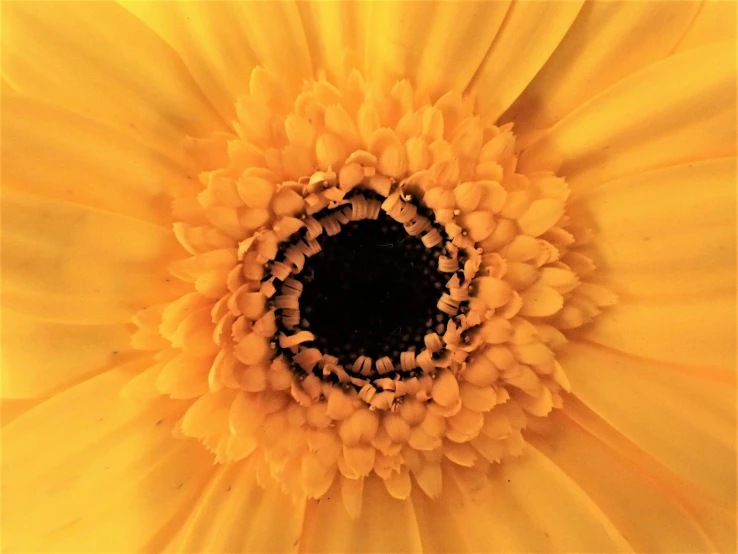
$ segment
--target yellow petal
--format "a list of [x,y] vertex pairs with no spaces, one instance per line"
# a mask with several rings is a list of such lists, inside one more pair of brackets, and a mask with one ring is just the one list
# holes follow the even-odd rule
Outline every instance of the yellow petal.
[[687,480],[693,481],[728,505],[734,505],[736,488],[734,466],[736,450],[735,397],[735,376],[731,371],[719,372],[698,366],[688,368],[659,363],[588,344],[571,344],[564,352],[561,362],[577,397],[606,421],[641,448]]
[[436,377],[433,383],[431,394],[434,401],[440,405],[446,407],[450,407],[456,404],[459,398],[459,385],[455,376],[449,370],[442,370]]
[[435,98],[450,90],[460,92],[466,87],[495,37],[509,8],[509,2],[463,2],[387,3],[383,2],[372,4],[366,39],[370,40],[366,56],[366,72],[368,80],[383,83],[389,83],[406,78],[413,80]]
[[592,218],[599,264],[597,274],[619,293],[652,298],[659,295],[702,295],[720,291],[727,292],[735,289],[736,275],[736,189],[735,185],[736,165],[735,157],[676,166],[623,178],[603,185],[584,195],[578,205],[585,208]]
[[[188,409],[181,421],[181,431],[185,436],[197,438],[203,440],[204,444],[215,456],[218,463],[226,458],[228,442],[231,436],[231,431],[229,427],[229,414],[233,400],[236,394],[232,389],[226,389],[214,393],[208,392],[196,399]],[[244,455],[249,454],[248,449],[253,450],[256,442],[244,440],[240,443],[245,450]]]
[[502,306],[506,304],[510,298],[512,293],[512,289],[508,283],[500,279],[492,277],[481,277],[476,279],[473,286],[475,287],[477,296],[485,302],[489,308],[494,309]]
[[212,457],[198,443],[172,438],[172,428],[182,414],[182,405],[168,401],[140,403],[120,399],[120,391],[130,376],[127,372],[110,371],[57,395],[21,416],[5,429],[2,437],[3,505],[2,531],[4,547],[10,550],[28,552],[138,551],[165,539],[171,531],[164,530],[171,520],[189,507],[212,471]]
[[470,90],[478,94],[477,102],[479,111],[491,120],[496,120],[513,102],[527,86],[546,61],[570,28],[582,5],[581,1],[568,1],[566,2],[516,2],[512,4],[502,27],[473,80]]
[[94,374],[125,360],[130,350],[130,329],[125,325],[85,325],[58,323],[21,314],[6,308],[2,314],[2,386],[2,396],[6,398],[26,398],[46,395]]
[[[573,191],[612,179],[662,167],[735,154],[736,147],[736,90],[736,47],[734,42],[725,42],[685,52],[655,63],[623,80],[596,96],[563,119],[521,155],[520,164],[521,170],[554,169],[566,177]],[[686,80],[682,77],[686,74],[691,76]]]
[[249,333],[244,338],[239,341],[234,350],[234,355],[238,360],[247,365],[253,365],[264,361],[268,356],[270,349],[267,339],[255,333]]
[[30,193],[92,207],[157,224],[169,224],[171,208],[165,193],[187,182],[184,170],[132,137],[103,124],[39,101],[14,95],[4,95],[2,131],[3,186]]
[[209,4],[201,2],[125,2],[124,6],[166,41],[178,54],[197,83],[220,114],[228,122],[235,118],[234,102],[236,97],[248,90],[249,79],[252,68],[259,63],[249,43],[249,38],[242,28],[242,22],[248,11],[239,3],[225,3]]
[[350,517],[354,519],[360,516],[363,498],[363,479],[350,479],[343,477],[341,479],[341,487],[342,499]]
[[434,463],[425,463],[419,470],[414,472],[413,475],[418,486],[425,494],[431,498],[437,499],[441,493],[442,485],[442,476],[440,464]]
[[521,95],[504,115],[502,120],[515,122],[515,132],[522,141],[537,130],[548,128],[589,99],[609,86],[650,64],[667,56],[689,27],[700,8],[699,2],[681,2],[674,4],[659,2],[613,2],[596,0],[584,4],[578,17],[550,58]]
[[520,311],[520,314],[538,317],[543,317],[551,315],[560,310],[563,304],[563,299],[560,293],[551,287],[537,284],[521,292],[521,297],[523,301],[523,305]]
[[182,352],[165,364],[156,380],[156,387],[162,393],[177,399],[186,399],[199,397],[208,391],[208,374],[213,362],[212,357],[192,357],[187,352]]
[[376,454],[376,450],[374,446],[365,446],[361,445],[357,446],[353,446],[343,445],[343,455],[347,465],[354,475],[360,478],[367,476],[373,467]]
[[725,2],[717,0],[707,0],[702,3],[699,13],[692,24],[675,49],[674,53],[700,47],[706,44],[728,40],[735,40],[737,33],[735,22],[737,16],[738,6],[733,2]]
[[592,327],[583,332],[582,336],[596,343],[632,355],[672,363],[725,368],[736,367],[736,295],[731,291],[723,295],[706,298],[680,297],[663,300],[646,298],[640,299],[622,299],[617,305],[610,308],[596,319]]
[[468,230],[470,239],[475,242],[480,242],[489,237],[495,229],[496,223],[495,217],[491,212],[485,211],[476,211],[469,214],[462,216],[459,220],[462,226]]
[[726,544],[726,549],[712,547],[708,551],[734,551],[736,542],[736,529],[735,502],[726,508],[717,503],[713,497],[679,477],[639,448],[590,410],[575,397],[569,396],[565,408],[565,415],[580,427],[614,450],[618,451],[637,464],[639,472],[656,477],[663,484],[666,493],[671,491],[709,535],[706,539],[715,538],[715,543]]
[[367,39],[367,23],[372,6],[368,3],[358,2],[298,2],[298,6],[309,48],[315,67],[325,69],[329,76],[340,82],[346,79],[347,54],[353,53],[360,70],[364,68],[363,62]]
[[364,480],[364,495],[360,519],[351,519],[343,504],[340,486],[337,482],[320,501],[309,501],[306,509],[305,525],[299,545],[302,552],[378,553],[395,552],[411,553],[422,552],[420,533],[412,500],[396,500],[390,496],[379,478],[372,476]]
[[559,200],[549,199],[541,199],[532,202],[526,210],[518,219],[518,224],[522,232],[531,236],[539,236],[551,228],[562,217],[564,210],[564,202]]
[[38,397],[36,398],[10,399],[4,398],[0,398],[0,427],[5,427],[24,414],[47,399],[42,397]]
[[[462,382],[460,389],[460,395],[464,408],[478,412],[486,412],[493,408],[498,401],[495,389],[489,386],[480,387],[472,385],[468,382]],[[465,372],[464,377],[468,376]]]
[[[295,94],[299,93],[303,79],[313,75],[313,69],[305,34],[296,3],[288,2],[257,2],[237,6],[237,22],[240,28],[239,33],[248,39],[250,47],[259,63],[291,93]],[[226,48],[230,48],[232,44],[225,42]],[[229,64],[230,70],[234,72],[233,65]]]
[[2,25],[3,70],[18,92],[53,102],[85,115],[101,120],[142,139],[146,143],[174,157],[179,157],[180,143],[186,135],[203,136],[226,128],[175,53],[154,33],[121,6],[113,3],[99,3],[87,5],[68,3],[47,5],[20,3],[4,9]]
[[4,75],[0,79],[0,83],[1,89],[3,94],[10,94],[17,93],[17,89],[12,85]]
[[3,306],[25,314],[54,321],[81,324],[126,322],[138,310],[170,298],[182,289],[167,272],[166,265],[172,251],[180,250],[171,232],[160,227],[93,208],[3,189]]
[[238,180],[238,191],[239,195],[246,205],[251,208],[267,208],[274,193],[276,185],[268,180],[259,177],[249,176],[245,176]]
[[443,474],[442,501],[430,500],[421,492],[414,490],[412,497],[421,529],[424,551],[432,552],[621,552],[630,550],[627,543],[597,506],[571,479],[544,457],[532,450],[518,460],[508,460],[490,475],[489,482],[472,477],[468,470],[447,467]]
[[[200,496],[196,504],[186,515],[182,527],[182,538],[174,544],[177,552],[294,552],[299,539],[303,520],[305,500],[295,501],[281,492],[278,484],[268,479],[265,489],[257,483],[255,468],[248,462],[241,462],[220,467]],[[271,530],[277,520],[279,524],[279,532],[265,532],[266,528]]]
[[482,185],[478,182],[468,182],[458,185],[453,191],[457,206],[465,212],[473,211],[478,205],[482,197],[484,191]]
[[403,466],[398,472],[392,474],[387,478],[383,480],[389,494],[394,498],[399,500],[403,500],[409,497],[412,490],[412,485],[407,467]]
[[[627,457],[625,453],[608,445],[589,433],[562,414],[556,412],[551,416],[551,423],[557,430],[550,436],[531,435],[530,439],[537,448],[557,465],[589,495],[623,534],[636,552],[665,552],[686,551],[693,552],[722,551],[726,552],[735,550],[735,538],[731,537],[717,549],[705,535],[699,520],[708,514],[689,513],[689,500],[684,498],[685,489],[675,490],[667,485],[660,474],[650,472]],[[634,518],[632,506],[639,506],[639,517]],[[582,460],[587,459],[586,469],[582,467]]]

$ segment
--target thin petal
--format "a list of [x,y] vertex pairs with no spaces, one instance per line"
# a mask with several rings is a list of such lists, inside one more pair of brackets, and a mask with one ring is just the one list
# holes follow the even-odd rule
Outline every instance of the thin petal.
[[631,550],[630,545],[591,498],[559,468],[536,451],[532,449],[521,457],[518,463],[502,464],[500,475],[492,481],[494,489],[520,507],[527,519],[529,527],[544,535],[548,532],[552,550],[568,552],[604,552],[611,551],[622,552]]
[[576,20],[556,50],[523,93],[503,117],[503,121],[515,121],[515,131],[522,141],[529,132],[549,127],[594,95],[632,73],[668,55],[689,27],[700,7],[700,2],[680,2],[675,4],[660,2],[626,2],[594,1],[585,3]]
[[3,11],[3,73],[19,92],[56,103],[83,114],[114,125],[173,157],[179,156],[180,141],[187,135],[202,136],[225,127],[178,57],[164,42],[121,6],[113,3],[81,3],[67,2],[46,4],[19,2],[5,7]]
[[248,91],[251,69],[259,63],[241,26],[240,4],[228,2],[207,3],[203,2],[125,2],[124,6],[166,41],[177,52],[199,86],[222,117],[228,121],[235,120],[235,100],[238,95]]
[[637,466],[640,472],[658,480],[670,492],[672,497],[678,500],[695,519],[705,532],[706,536],[717,545],[709,551],[735,552],[736,536],[736,505],[722,506],[707,494],[687,481],[681,479],[667,468],[635,445],[625,436],[620,433],[590,410],[575,397],[569,395],[564,405],[565,415],[584,430]]
[[664,59],[625,79],[596,96],[563,119],[521,155],[520,164],[522,170],[552,169],[567,177],[572,190],[643,171],[679,164],[732,155],[736,149],[736,44],[728,42],[693,50]]
[[736,158],[724,158],[670,167],[623,178],[586,190],[571,206],[578,216],[590,219],[589,225],[595,233],[595,240],[598,275],[620,295],[641,297],[703,295],[734,290],[736,281]]
[[2,314],[2,355],[1,390],[3,398],[25,398],[49,395],[57,389],[75,382],[84,377],[114,364],[130,350],[130,329],[125,325],[79,325],[59,323],[24,315],[5,308]]
[[181,288],[172,281],[166,269],[167,262],[179,249],[171,232],[157,226],[96,209],[5,189],[2,195],[3,236],[3,306],[24,314],[54,321],[76,324],[107,324],[127,322],[132,314],[145,307],[172,298]]
[[263,488],[257,483],[255,470],[248,461],[219,468],[191,512],[182,524],[183,529],[181,542],[176,543],[176,550],[182,552],[205,552],[212,553],[249,552],[272,553],[278,554],[296,551],[303,523],[304,500],[294,501],[283,493],[277,483],[270,481],[267,487]]
[[289,2],[126,2],[125,7],[166,40],[180,56],[198,83],[221,114],[229,121],[235,118],[235,101],[238,96],[248,92],[251,69],[257,65],[262,65],[275,74],[283,84],[290,84],[297,93],[302,80],[312,74],[309,52],[297,9],[297,3]]
[[567,32],[575,19],[582,5],[580,1],[560,2],[515,2],[511,7],[502,27],[473,80],[470,89],[477,93],[478,110],[491,120],[495,120],[510,106],[526,87],[551,55]]
[[447,467],[444,473],[441,500],[430,500],[419,493],[414,493],[413,498],[426,552],[617,552],[630,551],[628,544],[589,497],[563,472],[534,449],[529,449],[521,459],[510,459],[492,470],[487,482],[469,479],[464,471]]
[[309,501],[307,509],[305,526],[298,551],[307,553],[318,552],[364,553],[399,552],[405,553],[422,552],[421,536],[412,502],[408,500],[397,500],[389,496],[384,485],[378,478],[370,477],[365,480],[361,516],[357,519],[350,519],[344,505],[337,480],[325,496],[318,501]]
[[295,93],[299,92],[303,79],[314,74],[308,46],[296,2],[254,2],[241,4],[239,21],[242,26],[242,31],[249,39],[251,47],[261,65],[278,77],[281,83]]
[[4,427],[10,424],[16,419],[46,400],[45,398],[30,398],[14,399],[0,398],[0,427]]
[[124,371],[110,371],[64,392],[26,413],[4,429],[2,438],[3,454],[3,507],[2,530],[4,547],[10,551],[38,552],[86,552],[141,551],[168,532],[166,526],[178,511],[190,503],[212,471],[212,457],[196,442],[172,437],[172,426],[182,414],[182,406],[167,399],[160,403],[139,404],[119,399],[120,389],[131,376]]
[[0,86],[3,94],[10,93],[17,93],[17,91],[15,87],[3,76],[0,80]]
[[175,165],[167,158],[129,136],[115,129],[74,113],[34,99],[7,94],[3,99],[2,135],[3,186],[24,192],[92,207],[161,225],[170,224],[171,199],[165,193],[178,185],[184,186],[187,182],[185,170]]
[[688,50],[712,43],[736,39],[738,29],[735,24],[738,14],[738,5],[734,2],[727,2],[719,0],[704,0],[698,14],[687,32],[675,49],[674,53]]
[[364,61],[368,44],[368,33],[367,26],[373,6],[369,2],[318,1],[297,3],[315,69],[324,69],[331,78],[341,81],[347,76],[347,61],[358,64],[360,71],[364,70]]
[[420,3],[406,2],[396,3],[380,2],[373,5],[369,35],[373,41],[374,48],[367,59],[367,75],[370,81],[390,83],[407,77],[436,98],[450,90],[462,91],[466,87],[482,61],[504,19],[509,7],[509,1],[499,2],[426,2]]
[[[603,442],[558,411],[550,416],[550,432],[540,435],[531,433],[527,437],[540,451],[565,472],[591,497],[628,540],[636,552],[706,552],[715,550],[715,546],[699,523],[706,514],[689,513],[690,503],[684,496],[685,490],[672,488],[668,480],[628,458],[626,454]],[[720,551],[732,551],[721,547]]]
[[731,372],[718,373],[705,368],[672,366],[630,356],[594,345],[571,343],[560,361],[572,385],[572,389],[580,400],[621,433],[684,479],[695,483],[728,506],[734,505],[736,500],[735,458],[736,454],[735,375]]
[[598,317],[590,328],[583,330],[580,336],[598,344],[636,356],[672,363],[722,368],[736,367],[736,294],[732,291],[721,295],[714,295],[708,298],[680,297],[664,300],[646,298],[640,299],[623,299]]

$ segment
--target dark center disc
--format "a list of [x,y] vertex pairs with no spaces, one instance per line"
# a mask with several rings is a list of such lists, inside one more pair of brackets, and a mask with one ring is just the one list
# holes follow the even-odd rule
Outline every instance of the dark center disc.
[[449,276],[438,271],[438,259],[442,248],[427,249],[419,238],[409,236],[402,226],[381,211],[378,220],[366,220],[345,224],[340,233],[332,237],[321,237],[322,251],[309,259],[299,278],[305,284],[300,303],[303,328],[307,327],[316,337],[316,344],[322,352],[336,356],[342,364],[350,364],[361,354],[376,359],[388,355],[397,365],[402,351],[422,349],[424,336],[438,327],[447,318],[435,307]]

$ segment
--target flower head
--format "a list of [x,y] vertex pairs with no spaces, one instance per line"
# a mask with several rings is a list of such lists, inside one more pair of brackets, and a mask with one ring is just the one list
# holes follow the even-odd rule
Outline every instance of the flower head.
[[[735,222],[735,64],[734,33],[718,24],[735,4],[493,3],[472,4],[169,4],[13,6],[7,20],[4,111],[5,230],[4,346],[4,492],[12,509],[2,529],[12,549],[242,551],[729,550],[734,547],[735,454],[734,262]],[[655,517],[649,525],[633,514],[634,505]],[[54,59],[43,72],[33,60]]]

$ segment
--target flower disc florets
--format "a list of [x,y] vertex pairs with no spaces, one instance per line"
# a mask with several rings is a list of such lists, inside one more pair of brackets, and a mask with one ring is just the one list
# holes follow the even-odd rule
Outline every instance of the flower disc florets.
[[[584,282],[594,264],[577,250],[583,235],[564,213],[569,190],[564,180],[550,173],[519,174],[512,125],[498,127],[475,114],[473,100],[452,92],[433,100],[403,80],[388,90],[372,89],[355,70],[339,87],[322,77],[306,83],[294,102],[262,68],[255,69],[251,78],[250,93],[237,101],[236,135],[188,141],[188,152],[198,166],[200,183],[179,195],[174,204],[175,234],[190,256],[171,269],[176,277],[192,284],[192,291],[173,303],[149,308],[140,314],[134,343],[141,348],[160,350],[160,364],[135,380],[129,389],[139,395],[163,394],[193,402],[180,425],[183,435],[200,438],[222,463],[249,457],[293,494],[320,498],[338,478],[349,513],[359,514],[364,477],[379,476],[392,496],[406,499],[414,482],[431,498],[441,493],[441,463],[455,463],[481,475],[507,455],[521,454],[527,416],[544,416],[562,403],[561,392],[570,386],[553,352],[567,341],[561,331],[582,325],[615,299],[605,288]],[[438,282],[433,315],[374,357],[360,340],[339,350],[312,332],[304,306],[305,270],[342,231],[379,224],[380,219],[402,230],[428,263],[425,273]],[[392,279],[392,268],[379,268],[379,274]],[[321,303],[311,300],[310,311],[320,311]]]

